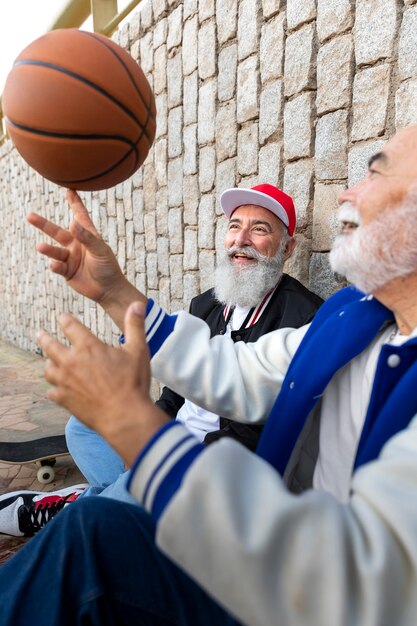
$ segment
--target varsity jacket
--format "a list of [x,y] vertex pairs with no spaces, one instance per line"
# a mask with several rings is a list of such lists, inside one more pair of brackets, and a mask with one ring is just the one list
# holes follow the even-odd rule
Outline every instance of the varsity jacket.
[[413,626],[417,612],[417,420],[412,418],[417,412],[417,338],[411,339],[400,346],[385,345],[381,348],[369,405],[357,452],[348,505],[338,503],[330,494],[308,490],[297,496],[287,491],[282,476],[297,455],[300,461],[309,416],[334,374],[363,351],[393,318],[391,312],[373,298],[348,287],[325,302],[310,325],[297,330],[279,329],[250,344],[212,337],[200,321],[184,313],[169,317],[150,302],[146,324],[154,374],[199,404],[205,395],[207,408],[216,412],[220,406],[241,419],[258,420],[270,412],[256,455],[227,438],[214,446],[204,447],[180,424],[173,422],[161,429],[143,450],[132,468],[128,488],[157,521],[157,544],[243,623],[258,626],[345,626]]
[[[241,329],[232,331],[231,336],[233,341],[255,342],[262,335],[277,329],[286,327],[297,328],[310,322],[323,300],[303,286],[300,282],[284,273],[280,282],[276,288],[267,294],[257,307],[251,309]],[[224,335],[233,310],[219,303],[213,294],[215,290],[211,289],[192,299],[190,306],[190,313],[204,320],[209,327],[211,336]],[[207,434],[204,441],[207,445],[225,436],[232,437],[250,449],[255,450],[263,426],[243,424],[220,416],[220,429]],[[184,402],[184,398],[165,386],[157,403],[170,417],[175,418]]]

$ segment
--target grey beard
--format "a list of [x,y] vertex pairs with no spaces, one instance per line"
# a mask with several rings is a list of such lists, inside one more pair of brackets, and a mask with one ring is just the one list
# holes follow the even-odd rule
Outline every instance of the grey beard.
[[216,298],[220,303],[231,306],[250,307],[256,307],[267,293],[275,287],[282,275],[284,262],[284,246],[280,246],[275,256],[271,258],[260,254],[251,247],[239,248],[258,261],[254,265],[238,267],[234,266],[226,251],[223,251],[215,272],[215,285],[214,290]]
[[351,234],[337,236],[330,253],[330,262],[332,270],[344,276],[361,290],[367,293],[373,292],[397,278],[405,276],[417,270],[417,247],[416,243],[417,223],[417,194],[412,192],[407,197],[401,207],[393,208],[389,207],[384,210],[367,226],[360,226]]

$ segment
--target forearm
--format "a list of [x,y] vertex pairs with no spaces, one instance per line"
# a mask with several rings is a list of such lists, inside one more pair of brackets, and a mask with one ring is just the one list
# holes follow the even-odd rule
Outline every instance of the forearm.
[[[186,454],[193,457],[185,470],[177,457],[177,466],[165,469],[160,459],[169,458],[167,433],[163,434],[133,473],[130,490],[157,519],[157,540],[161,549],[243,622],[255,626],[333,626],[340,623],[349,626],[408,626],[415,621],[417,602],[414,591],[417,583],[417,543],[415,536],[417,515],[417,428],[415,423],[410,430],[401,434],[386,447],[380,460],[362,468],[353,481],[354,494],[349,506],[342,505],[326,494],[310,491],[298,496],[289,494],[278,475],[269,465],[234,442],[224,441],[201,451],[195,442]],[[158,458],[158,485],[148,490],[148,477],[152,475]],[[176,492],[170,496],[166,485],[177,484]],[[146,502],[141,499],[146,491]]]

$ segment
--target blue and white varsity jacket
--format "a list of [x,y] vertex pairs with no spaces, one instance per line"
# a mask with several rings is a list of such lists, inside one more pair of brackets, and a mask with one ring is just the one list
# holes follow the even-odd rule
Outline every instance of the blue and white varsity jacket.
[[[150,301],[146,324],[154,376],[177,391],[209,409],[238,419],[256,422],[268,418],[256,456],[230,440],[205,448],[180,424],[172,422],[160,430],[141,453],[131,471],[129,490],[157,520],[157,540],[160,547],[243,622],[256,625],[285,624],[307,624],[324,626],[337,623],[372,625],[411,624],[417,608],[415,593],[404,599],[404,589],[417,582],[417,423],[411,420],[417,412],[417,338],[398,346],[384,345],[381,349],[370,400],[356,456],[349,506],[341,505],[329,494],[308,490],[299,497],[288,492],[283,479],[290,465],[297,467],[293,452],[304,449],[298,444],[310,414],[334,374],[367,347],[393,318],[392,313],[374,298],[349,287],[326,301],[309,327],[274,331],[252,344],[236,344],[223,337],[211,337],[203,322],[184,313],[170,317]],[[389,356],[396,354],[396,367],[389,366]],[[304,602],[296,602],[309,588]]]

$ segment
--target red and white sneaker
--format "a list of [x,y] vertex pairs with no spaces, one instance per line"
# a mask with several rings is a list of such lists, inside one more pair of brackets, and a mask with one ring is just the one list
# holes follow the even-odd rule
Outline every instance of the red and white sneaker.
[[86,483],[69,487],[58,491],[52,492],[18,491],[4,494],[0,496],[0,533],[15,536],[32,536],[44,526],[61,510],[67,505],[75,501],[79,496],[88,486]]

